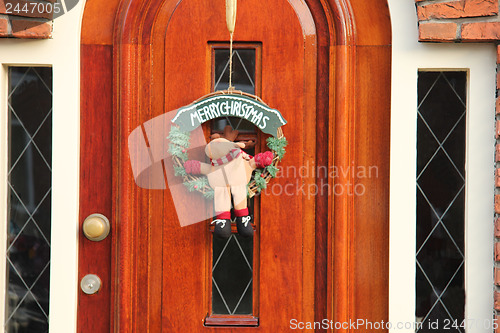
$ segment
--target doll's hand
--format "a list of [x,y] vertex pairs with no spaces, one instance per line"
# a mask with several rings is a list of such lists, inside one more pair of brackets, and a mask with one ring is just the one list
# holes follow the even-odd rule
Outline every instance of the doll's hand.
[[265,151],[267,152],[257,154],[254,158],[255,160],[256,166],[259,168],[263,168],[270,165],[272,162],[274,156],[272,152],[270,151]]
[[184,166],[186,173],[191,174],[200,174],[201,172],[201,162],[196,160],[187,160],[184,164]]

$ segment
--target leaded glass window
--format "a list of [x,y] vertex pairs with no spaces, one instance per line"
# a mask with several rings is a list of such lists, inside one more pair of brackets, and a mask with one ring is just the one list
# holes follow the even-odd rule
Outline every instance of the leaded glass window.
[[212,313],[217,314],[252,314],[252,292],[253,270],[253,242],[252,238],[244,238],[236,234],[232,234],[229,239],[225,240],[214,238],[213,247],[213,258],[212,279],[214,291],[212,289]]
[[9,135],[8,166],[8,217],[7,232],[8,236],[6,257],[7,267],[6,271],[7,291],[6,295],[5,332],[13,333],[32,332],[48,332],[50,263],[51,217],[51,172],[52,150],[52,69],[45,67],[9,67],[9,85],[8,106],[9,110],[8,131]]
[[[233,234],[227,239],[219,239],[213,236],[212,251],[212,315],[253,315],[253,255],[254,244],[259,240],[256,232],[253,238],[242,238],[236,232],[235,224],[233,227]],[[256,94],[256,49],[236,47],[233,51],[233,75],[232,82],[236,89],[252,94]],[[229,83],[229,49],[225,46],[213,48],[213,91],[228,89]],[[212,132],[222,132],[225,126],[229,125],[241,133],[236,140],[257,140],[258,136],[256,128],[253,124],[243,119],[231,117],[226,117],[221,119],[217,119],[212,122]],[[251,199],[248,204],[250,214],[254,215],[254,222],[258,224],[258,217],[254,212],[255,200]],[[254,148],[245,151],[252,155],[256,152]]]
[[[232,83],[236,90],[240,90],[247,93],[255,94],[256,90],[255,77],[256,53],[256,49],[240,49],[233,50],[233,70]],[[229,49],[225,48],[218,48],[214,50],[214,91],[225,90],[229,87]],[[216,131],[222,131],[226,125],[230,124],[233,129],[237,129],[241,132],[245,132],[256,133],[255,126],[250,122],[240,118],[232,117],[226,117],[213,121],[213,129]]]
[[[460,325],[464,319],[465,297],[464,281],[465,245],[464,239],[465,221],[465,176],[466,120],[466,91],[467,73],[463,71],[442,71],[436,72],[420,71],[418,79],[417,143],[417,235],[416,258],[416,319],[423,324],[416,332],[432,332],[429,323],[437,320],[442,324],[455,321]],[[463,328],[450,326],[449,332],[464,332]]]

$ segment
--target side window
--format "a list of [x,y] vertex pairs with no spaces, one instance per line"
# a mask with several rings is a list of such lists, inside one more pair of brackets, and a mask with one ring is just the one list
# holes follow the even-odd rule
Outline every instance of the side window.
[[417,147],[417,170],[416,181],[417,203],[416,286],[416,322],[421,324],[417,331],[425,332],[429,330],[429,323],[438,320],[441,326],[456,321],[458,325],[449,325],[449,332],[465,332],[464,328],[459,326],[464,319],[465,299],[464,273],[465,269],[465,204],[466,182],[465,164],[466,140],[466,123],[467,105],[466,101],[467,71],[420,71],[418,78]]
[[52,69],[48,67],[10,67],[8,71],[9,78],[8,107],[9,111],[8,126],[8,208],[6,268],[5,332],[48,332],[50,267],[52,160]]

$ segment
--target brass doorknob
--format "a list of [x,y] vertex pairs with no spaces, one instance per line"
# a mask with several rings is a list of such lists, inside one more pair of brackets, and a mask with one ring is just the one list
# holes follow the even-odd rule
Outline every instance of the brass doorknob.
[[100,241],[104,239],[108,236],[110,229],[110,224],[108,219],[104,215],[95,213],[90,215],[84,220],[83,225],[83,233],[89,240],[94,241]]

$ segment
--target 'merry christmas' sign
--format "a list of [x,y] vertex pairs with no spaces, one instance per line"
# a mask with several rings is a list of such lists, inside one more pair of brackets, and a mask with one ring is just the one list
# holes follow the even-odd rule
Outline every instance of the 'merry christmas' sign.
[[266,105],[259,101],[243,95],[219,95],[206,98],[198,101],[188,106],[180,108],[177,113],[172,122],[179,126],[180,130],[189,132],[196,128],[205,122],[216,118],[225,117],[238,117],[249,121],[256,125],[262,132],[275,136],[277,135],[277,129],[287,123],[278,110],[272,109]]

